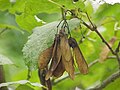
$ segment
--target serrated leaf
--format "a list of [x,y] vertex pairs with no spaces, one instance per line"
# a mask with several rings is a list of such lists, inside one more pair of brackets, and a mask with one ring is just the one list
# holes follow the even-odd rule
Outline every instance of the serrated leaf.
[[[35,68],[33,69],[37,68],[38,57],[41,53],[42,51],[50,47],[53,43],[55,36],[55,35],[57,32],[57,26],[59,23],[59,21],[55,21],[55,22],[50,23],[40,27],[36,27],[34,30],[33,34],[31,36],[30,35],[28,40],[27,42],[24,46],[22,52],[23,50],[24,59],[25,57],[25,62],[31,69]],[[68,22],[70,30],[72,30],[76,28],[78,26],[79,26],[80,21],[77,19],[75,18],[68,21]]]
[[0,65],[10,64],[14,64],[13,63],[9,58],[5,56],[0,54]]

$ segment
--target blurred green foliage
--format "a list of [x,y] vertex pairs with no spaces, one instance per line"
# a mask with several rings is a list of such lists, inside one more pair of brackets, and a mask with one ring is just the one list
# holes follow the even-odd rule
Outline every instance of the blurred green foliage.
[[[10,59],[13,63],[13,65],[4,65],[4,67],[6,82],[25,80],[27,77],[27,68],[24,62],[24,59],[22,51],[23,48],[25,43],[27,42],[28,38],[32,33],[34,28],[38,26],[40,27],[41,26],[45,24],[52,23],[50,22],[61,20],[61,17],[60,6],[64,5],[66,9],[72,9],[77,10],[78,8],[82,11],[84,12],[88,12],[89,15],[93,23],[94,22],[97,26],[99,31],[108,42],[113,36],[117,36],[117,40],[114,45],[113,48],[114,49],[116,48],[118,43],[120,40],[120,12],[119,7],[120,9],[120,4],[118,3],[117,3],[113,5],[105,3],[100,5],[98,9],[96,10],[92,9],[94,8],[92,4],[89,0],[84,0],[86,1],[79,0],[79,2],[73,3],[72,0],[19,0],[0,0],[0,33],[0,46],[0,54],[4,55]],[[53,90],[75,90],[76,87],[80,88],[84,90],[88,88],[93,87],[97,84],[99,84],[109,76],[113,73],[118,70],[118,63],[116,59],[110,59],[101,64],[102,63],[97,63],[91,67],[89,69],[89,73],[86,75],[76,75],[75,80],[72,80],[68,78],[62,81],[55,85],[53,85]],[[81,27],[78,26],[78,27],[71,31],[72,36],[78,41],[78,44],[80,42],[81,38],[85,37],[82,43],[79,44],[80,47],[87,62],[90,63],[99,58],[99,55],[104,44],[95,32],[92,32],[80,23]],[[16,88],[16,90],[21,90],[21,88],[25,90],[40,90],[39,87],[35,87],[27,84],[23,85],[11,85],[10,88]],[[119,90],[120,86],[120,79],[117,79],[116,81],[108,85],[104,90]],[[33,70],[35,71],[32,71],[30,81],[33,82],[39,82],[39,79],[37,74],[37,70]],[[88,22],[88,20],[84,13],[80,12],[80,17],[86,22]],[[66,72],[60,79],[67,75]],[[46,36],[50,35],[46,32]],[[112,55],[110,52],[110,56]],[[76,72],[78,71],[76,68]]]

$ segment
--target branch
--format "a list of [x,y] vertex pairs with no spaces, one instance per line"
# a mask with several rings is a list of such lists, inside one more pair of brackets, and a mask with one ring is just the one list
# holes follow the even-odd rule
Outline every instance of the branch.
[[116,55],[116,53],[115,53],[107,42],[102,36],[97,29],[97,27],[95,26],[91,27],[86,23],[83,21],[82,22],[86,27],[92,31],[95,31],[101,39],[103,43],[105,43],[112,53],[114,55]]
[[120,77],[120,72],[118,71],[114,73],[106,79],[100,84],[96,86],[94,87],[96,88],[92,88],[88,90],[101,90],[107,86],[109,84],[113,82],[118,78]]
[[[90,26],[82,20],[83,25],[84,25],[89,29],[92,31],[95,31],[101,39],[103,43],[105,43],[112,53],[112,54],[116,56],[119,66],[119,71],[120,69],[120,58],[118,54],[119,52],[114,51],[103,37],[99,32],[97,29],[97,27],[91,23],[92,27]],[[89,21],[91,22],[89,18],[88,16]],[[76,18],[81,19],[79,17]]]

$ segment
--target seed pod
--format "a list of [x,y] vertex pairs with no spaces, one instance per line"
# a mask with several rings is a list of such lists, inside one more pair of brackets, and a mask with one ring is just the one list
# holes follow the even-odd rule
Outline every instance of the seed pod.
[[52,58],[55,56],[58,45],[60,42],[60,38],[59,34],[56,34],[53,45],[54,45],[53,48],[52,54]]
[[[101,53],[100,54],[99,62],[102,63],[106,60],[110,51],[110,49],[105,45],[102,49]],[[110,41],[108,43],[110,47],[112,47],[116,40],[116,37],[112,37]]]
[[65,59],[66,61],[70,61],[72,57],[72,55],[69,44],[68,43],[68,39],[66,33],[65,35],[65,30],[60,30],[60,47],[62,55]]
[[54,69],[53,76],[54,76],[58,78],[58,77],[62,76],[65,70],[65,68],[62,62],[62,57],[58,65],[55,70]]
[[62,62],[65,68],[66,72],[68,72],[69,75],[71,79],[74,79],[74,62],[72,58],[70,61],[66,61],[64,57],[62,57]]
[[59,33],[60,35],[60,46],[62,57],[62,62],[64,65],[65,69],[68,73],[71,79],[74,79],[74,67],[73,63],[74,65],[74,60],[73,59],[71,50],[68,42],[68,38],[66,34],[64,29],[62,29],[62,31],[61,29]]
[[59,37],[55,37],[57,38],[55,42],[55,45],[53,49],[54,51],[53,50],[52,61],[50,67],[46,75],[46,78],[45,79],[47,80],[51,77],[53,72],[56,68],[60,61],[61,57],[60,45],[59,41]]
[[39,69],[44,69],[46,67],[50,60],[52,56],[53,44],[52,46],[48,48],[41,53],[39,57],[38,62]]
[[74,38],[70,37],[69,40],[69,45],[73,48],[73,52],[75,56],[76,62],[81,73],[83,74],[87,74],[88,72],[88,66],[81,51],[77,43],[77,42]]

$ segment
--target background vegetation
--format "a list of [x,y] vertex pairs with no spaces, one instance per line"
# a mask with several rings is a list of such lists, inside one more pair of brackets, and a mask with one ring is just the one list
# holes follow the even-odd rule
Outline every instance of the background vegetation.
[[[56,24],[61,20],[61,11],[60,6],[64,5],[66,9],[72,9],[77,10],[79,7],[80,11],[78,13],[77,11],[79,17],[83,19],[86,23],[90,24],[89,21],[84,12],[87,12],[91,20],[97,27],[99,31],[108,43],[114,35],[117,39],[113,45],[113,50],[115,50],[120,40],[120,12],[119,7],[120,9],[120,4],[118,3],[112,5],[107,3],[100,4],[99,8],[97,8],[88,0],[80,0],[76,3],[71,0],[16,0],[0,0],[0,68],[2,72],[0,72],[0,74],[1,78],[4,72],[5,82],[6,82],[5,86],[6,86],[11,90],[40,90],[41,85],[39,83],[39,78],[37,73],[37,69],[32,68],[34,65],[31,67],[32,71],[31,73],[31,77],[28,82],[28,79],[27,81],[28,67],[26,66],[31,66],[26,62],[32,59],[33,59],[35,55],[32,56],[26,59],[23,59],[36,52],[35,49],[33,49],[27,48],[31,50],[30,51],[25,51],[26,50],[24,45],[27,41],[32,39],[35,38],[34,42],[28,43],[27,45],[34,43],[35,43],[41,39],[46,39],[45,36],[49,36],[49,32],[45,29],[51,29],[53,28],[55,30],[53,22],[58,21]],[[76,90],[74,89],[79,88],[83,90],[92,88],[99,84],[100,84],[111,75],[118,70],[118,63],[116,58],[114,58],[114,55],[110,52],[109,54],[110,58],[105,60],[106,61],[102,64],[98,62],[93,65],[89,68],[89,73],[86,75],[77,74],[75,78],[75,80],[71,80],[70,78],[62,79],[68,75],[66,73],[60,78],[56,80],[54,85],[53,86],[53,90]],[[71,32],[72,36],[77,40],[84,56],[88,64],[99,59],[100,57],[100,53],[104,50],[102,50],[105,45],[100,38],[96,33],[91,31],[78,21],[78,23],[76,19],[73,23],[71,22],[70,26],[72,31]],[[108,85],[103,89],[105,90],[119,90],[120,86],[120,80],[118,77],[118,79]],[[45,31],[44,31],[43,38],[33,36],[37,33],[42,34],[40,27],[41,25]],[[50,27],[43,26],[49,23],[52,23],[51,26],[53,25],[53,27],[48,26]],[[66,19],[70,20],[70,15],[68,15]],[[39,45],[40,45],[44,42],[39,42],[38,46]],[[61,82],[56,83],[58,80],[62,80]],[[46,40],[51,41],[51,37]],[[0,87],[5,85],[1,84],[0,83]],[[40,28],[35,29],[33,28],[38,27]],[[28,55],[26,57],[26,53],[28,52]],[[76,72],[78,72],[78,70],[76,67]],[[81,38],[83,37],[82,41],[81,43]],[[2,66],[3,68],[5,70],[2,70]],[[29,54],[31,52],[33,53]],[[85,37],[84,39],[83,36]],[[42,47],[45,48],[47,47]]]

